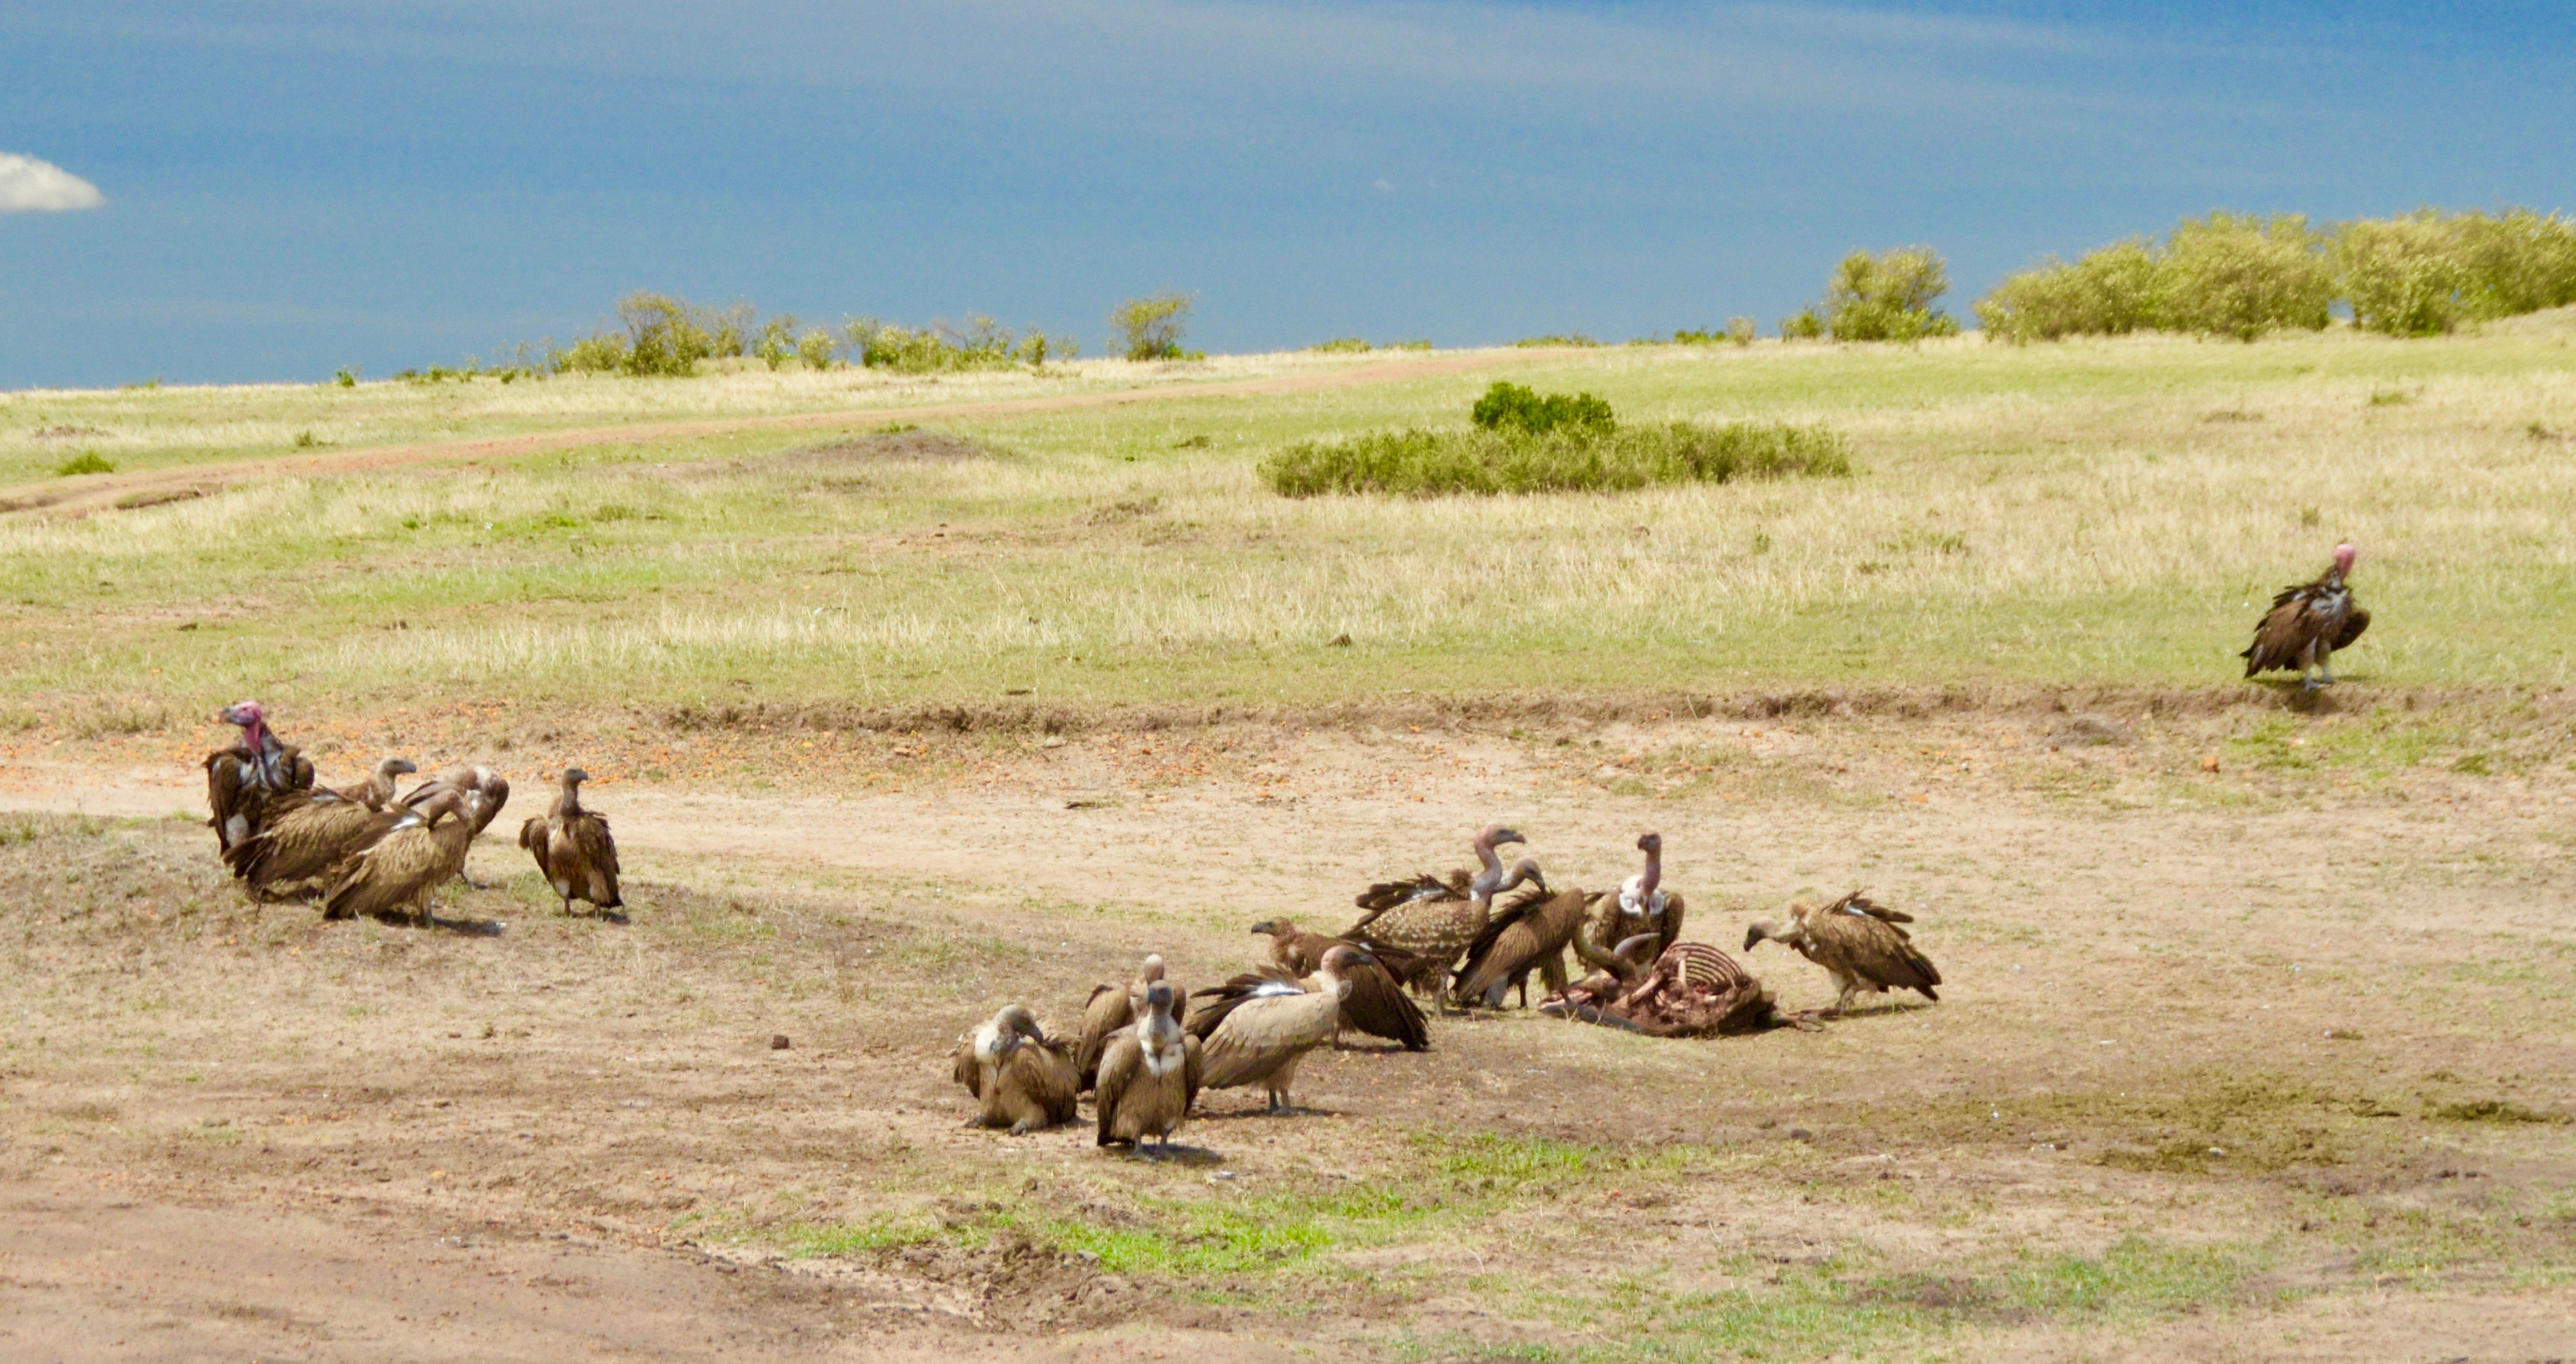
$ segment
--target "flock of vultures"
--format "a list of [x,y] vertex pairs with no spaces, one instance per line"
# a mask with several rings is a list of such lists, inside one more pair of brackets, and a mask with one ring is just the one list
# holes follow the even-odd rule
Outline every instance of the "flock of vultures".
[[[953,1074],[973,1099],[973,1123],[1019,1133],[1076,1121],[1081,1094],[1093,1093],[1100,1145],[1167,1145],[1204,1090],[1262,1086],[1272,1113],[1290,1112],[1290,1090],[1303,1057],[1355,1030],[1418,1052],[1430,1044],[1423,999],[1440,1013],[1529,1005],[1529,976],[1541,976],[1543,1014],[1666,1038],[1708,1038],[1786,1026],[1813,1028],[1864,992],[1911,990],[1937,1002],[1940,973],[1910,939],[1911,916],[1851,892],[1827,903],[1791,902],[1785,918],[1751,923],[1742,950],[1774,940],[1830,973],[1839,991],[1831,1010],[1783,1015],[1767,989],[1722,948],[1683,939],[1684,898],[1664,885],[1660,834],[1641,835],[1642,868],[1613,892],[1551,887],[1534,858],[1505,867],[1500,850],[1527,840],[1498,824],[1472,839],[1476,866],[1373,884],[1357,896],[1358,919],[1329,937],[1278,917],[1252,926],[1270,939],[1269,963],[1189,995],[1150,954],[1134,981],[1094,988],[1075,1033],[1050,1035],[1027,1005],[1011,1002],[957,1043]],[[245,700],[222,712],[242,737],[205,760],[213,825],[225,864],[257,900],[316,894],[327,919],[410,916],[426,924],[432,894],[464,873],[469,847],[508,801],[509,782],[488,766],[454,766],[397,795],[412,762],[389,756],[359,785],[319,788],[311,762],[273,732],[259,703]],[[2244,653],[2247,674],[2296,669],[2304,691],[2332,684],[2331,655],[2356,640],[2370,621],[2345,584],[2355,549],[2340,544],[2325,575],[2279,593]],[[518,839],[568,912],[576,899],[603,913],[619,908],[617,856],[606,821],[580,803],[581,768],[565,768],[548,814],[524,821]],[[1567,952],[1591,970],[1573,979]]]

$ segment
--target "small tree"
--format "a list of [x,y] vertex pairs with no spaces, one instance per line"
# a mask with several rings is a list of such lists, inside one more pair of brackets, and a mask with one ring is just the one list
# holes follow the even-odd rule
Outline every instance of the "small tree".
[[623,362],[628,374],[684,376],[691,374],[697,361],[714,353],[717,345],[706,324],[704,312],[676,298],[639,290],[619,302],[617,312],[629,331],[629,344]]
[[2284,214],[2266,220],[2252,215],[2214,212],[2204,219],[2181,221],[2170,237],[2163,261],[2165,325],[2171,329],[2250,340],[2274,329],[2322,330],[2329,324],[2335,289],[2334,273],[2304,215]]
[[1125,301],[1108,316],[1127,359],[1140,361],[1175,358],[1181,354],[1180,343],[1192,303],[1189,296],[1175,290]]
[[1915,341],[1925,337],[1956,334],[1957,322],[1931,304],[1949,288],[1944,261],[1928,247],[1905,247],[1875,255],[1858,250],[1844,258],[1828,288],[1822,309],[1824,326],[1837,341]]

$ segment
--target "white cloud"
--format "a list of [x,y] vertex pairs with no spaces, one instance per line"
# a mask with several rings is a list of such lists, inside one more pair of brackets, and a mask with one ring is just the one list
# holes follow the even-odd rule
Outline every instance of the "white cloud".
[[81,210],[101,207],[106,200],[95,185],[48,162],[20,154],[0,152],[0,214]]

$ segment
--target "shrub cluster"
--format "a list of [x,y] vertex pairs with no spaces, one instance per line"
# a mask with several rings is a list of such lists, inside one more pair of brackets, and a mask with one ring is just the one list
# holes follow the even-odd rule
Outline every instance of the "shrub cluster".
[[1182,350],[1180,345],[1193,300],[1185,293],[1168,291],[1154,295],[1129,299],[1112,312],[1108,318],[1127,359],[1134,361],[1204,358]]
[[1048,358],[1069,358],[1078,353],[1078,345],[1033,328],[1021,335],[983,315],[970,315],[963,329],[939,322],[923,328],[909,328],[866,317],[851,320],[845,329],[850,352],[862,365],[910,373],[1009,368],[1024,364],[1041,367]]
[[1471,407],[1471,419],[1476,426],[1488,430],[1508,430],[1537,436],[1562,428],[1581,428],[1598,434],[1616,428],[1616,416],[1607,401],[1589,393],[1542,395],[1527,387],[1498,381]]
[[1259,473],[1274,492],[1293,497],[1366,492],[1429,495],[1631,490],[1651,485],[1797,476],[1842,476],[1851,472],[1847,443],[1828,428],[1745,422],[1710,425],[1677,422],[1604,428],[1575,426],[1535,435],[1515,428],[1407,429],[1291,445],[1264,460]]
[[2363,329],[2401,336],[2440,334],[2469,321],[2500,318],[2576,302],[2576,219],[2515,208],[2500,215],[2424,211],[2395,218],[2352,220],[2320,233],[2297,214],[2266,218],[2220,212],[2184,221],[2163,241],[2132,239],[2099,249],[2070,264],[2056,259],[2005,280],[1974,306],[1988,333],[2016,343],[2153,329],[2250,340],[2271,330],[2325,328],[2340,300]]
[[1910,341],[1957,334],[1958,322],[1932,304],[1950,287],[1943,259],[1927,247],[1907,247],[1876,254],[1865,251],[1851,252],[1839,265],[1815,321],[1837,341]]
[[[942,322],[911,329],[866,316],[849,320],[838,330],[802,322],[791,313],[760,320],[747,302],[714,309],[668,295],[639,290],[618,303],[618,323],[558,346],[551,338],[517,347],[511,369],[485,369],[470,361],[463,370],[406,371],[396,376],[429,382],[497,375],[504,379],[559,373],[687,376],[706,360],[749,356],[776,370],[794,367],[825,371],[847,358],[861,365],[916,372],[1033,366],[1079,354],[1076,343],[1033,329],[1019,334],[982,315],[970,315],[962,329]],[[340,383],[354,386],[355,374],[344,370]]]

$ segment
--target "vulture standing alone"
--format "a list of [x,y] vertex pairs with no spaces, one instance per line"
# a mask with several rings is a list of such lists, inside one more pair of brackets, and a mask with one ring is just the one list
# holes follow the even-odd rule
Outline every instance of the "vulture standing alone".
[[1371,958],[1347,945],[1330,948],[1319,964],[1314,988],[1275,976],[1241,977],[1199,995],[1209,1001],[1193,1014],[1188,1030],[1202,1040],[1202,1088],[1217,1089],[1260,1084],[1266,1089],[1268,1113],[1289,1112],[1291,1087],[1299,1064],[1307,1053],[1330,1042],[1338,1025],[1342,1001],[1349,991],[1349,972]]
[[614,843],[606,819],[581,807],[577,787],[590,776],[580,768],[566,768],[560,779],[560,792],[547,816],[526,820],[519,834],[519,845],[529,850],[545,879],[562,900],[567,915],[573,899],[582,899],[601,911],[623,907],[618,888],[619,867]]
[[1549,992],[1561,992],[1568,983],[1563,953],[1583,928],[1590,899],[1577,887],[1550,895],[1544,888],[1524,893],[1492,919],[1469,950],[1455,994],[1461,1006],[1481,1002],[1487,1008],[1500,1008],[1503,994],[1511,985],[1520,984],[1522,1003],[1527,1003],[1527,975],[1533,968],[1541,972]]
[[325,919],[345,919],[361,913],[382,918],[409,907],[423,927],[431,922],[429,898],[432,891],[460,873],[472,840],[471,797],[445,791],[414,807],[404,807],[374,817],[388,822],[382,833],[331,871],[332,886],[324,901]]
[[1369,950],[1391,949],[1390,958],[1405,961],[1404,983],[1437,997],[1445,987],[1450,970],[1487,929],[1494,897],[1527,882],[1544,892],[1546,883],[1535,862],[1524,857],[1506,874],[1496,850],[1501,844],[1527,842],[1517,831],[1496,824],[1481,831],[1471,844],[1482,866],[1476,873],[1454,872],[1445,880],[1424,873],[1410,880],[1375,884],[1355,899],[1358,907],[1368,912],[1340,936]]
[[1064,1041],[1048,1039],[1028,1007],[1012,1003],[960,1040],[954,1055],[953,1076],[979,1103],[970,1125],[1008,1129],[1013,1135],[1072,1121],[1078,1113],[1078,1081],[1070,1051]]
[[262,829],[223,854],[227,864],[256,899],[274,899],[279,889],[325,875],[344,859],[359,852],[397,824],[404,811],[383,812],[390,803],[396,775],[416,770],[408,760],[391,756],[380,761],[368,782],[342,790],[316,789],[278,813],[272,812]]
[[1643,934],[1654,940],[1644,959],[1651,960],[1679,941],[1686,908],[1681,896],[1660,888],[1662,843],[1659,833],[1649,832],[1641,836],[1636,845],[1645,855],[1643,872],[1628,879],[1617,892],[1597,895],[1591,935],[1593,946],[1604,949]]
[[1251,932],[1271,936],[1273,963],[1289,976],[1302,981],[1319,970],[1323,956],[1337,945],[1367,951],[1368,958],[1350,971],[1350,991],[1341,1009],[1341,1022],[1364,1033],[1398,1042],[1407,1050],[1422,1051],[1429,1049],[1427,1023],[1420,1009],[1406,995],[1401,981],[1412,963],[1400,953],[1360,949],[1358,944],[1300,929],[1291,921],[1280,917],[1255,925]]
[[[2329,660],[2334,652],[2351,646],[2367,628],[2371,617],[2355,601],[2345,581],[2357,555],[2353,545],[2346,543],[2336,546],[2331,567],[2315,581],[2282,589],[2257,627],[2252,644],[2240,655],[2246,659],[2245,677],[2251,678],[2265,671],[2297,669],[2304,691],[2334,684]],[[2320,675],[2312,679],[2307,675],[2312,667]]]
[[219,718],[242,729],[241,739],[232,746],[208,754],[203,764],[208,777],[209,825],[219,833],[219,852],[226,852],[258,832],[271,803],[292,793],[312,788],[316,776],[311,763],[293,746],[284,743],[266,726],[264,708],[254,700],[244,700],[224,709]]
[[1138,979],[1125,985],[1096,985],[1086,1002],[1077,1054],[1081,1090],[1094,1089],[1102,1058],[1113,1035],[1130,1026],[1144,1011],[1145,997],[1152,985],[1165,980],[1166,966],[1159,954],[1149,954],[1143,961]]
[[1765,938],[1786,944],[1834,976],[1839,996],[1829,1013],[1842,1014],[1853,995],[1863,990],[1884,993],[1891,989],[1913,989],[1936,1003],[1941,976],[1932,963],[1911,943],[1909,933],[1899,925],[1912,922],[1910,915],[1876,905],[1855,891],[1821,907],[1793,901],[1786,929],[1766,918],[1749,926],[1744,946],[1747,952]]
[[1174,1017],[1175,995],[1172,984],[1157,978],[1144,991],[1142,1017],[1114,1038],[1100,1064],[1096,1100],[1099,1145],[1126,1144],[1137,1147],[1149,1134],[1166,1147],[1194,1103],[1203,1075],[1202,1041],[1188,1034]]

